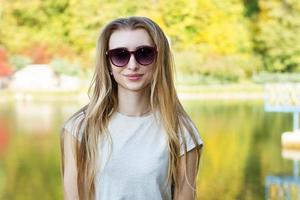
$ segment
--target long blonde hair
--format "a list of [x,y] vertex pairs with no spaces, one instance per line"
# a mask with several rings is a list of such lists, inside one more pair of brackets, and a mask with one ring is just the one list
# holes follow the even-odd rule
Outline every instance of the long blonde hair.
[[[182,131],[186,129],[197,146],[198,146],[195,136],[195,131],[192,126],[190,117],[186,113],[181,104],[176,93],[174,82],[174,68],[173,59],[168,41],[165,35],[159,26],[151,20],[145,17],[131,17],[116,19],[105,26],[100,35],[97,42],[97,50],[96,67],[92,82],[88,92],[89,94],[90,102],[73,115],[70,119],[82,112],[84,113],[84,117],[76,130],[78,136],[82,125],[84,124],[82,131],[82,139],[76,143],[77,178],[78,192],[80,200],[91,199],[95,199],[95,180],[99,155],[97,145],[104,134],[109,134],[107,128],[111,114],[118,108],[117,87],[117,82],[111,77],[109,72],[110,64],[105,54],[108,49],[108,42],[111,35],[114,31],[122,29],[128,29],[132,30],[139,29],[143,29],[147,31],[156,46],[158,53],[154,69],[154,75],[150,85],[150,104],[152,112],[158,111],[161,120],[166,131],[168,140],[169,160],[167,181],[174,188],[179,188],[181,184],[176,176],[179,169],[180,159],[180,144],[179,137],[181,137],[184,145],[186,155],[186,142]],[[64,167],[63,142],[61,142],[62,152],[62,173],[64,173]],[[199,165],[200,150],[197,148],[197,170]],[[184,163],[185,175],[187,162],[186,158]]]

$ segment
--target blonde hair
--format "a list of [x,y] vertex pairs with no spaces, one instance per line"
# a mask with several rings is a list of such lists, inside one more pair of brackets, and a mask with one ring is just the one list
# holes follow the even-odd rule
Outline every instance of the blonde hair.
[[[108,49],[108,42],[111,35],[114,31],[122,29],[128,29],[133,30],[138,29],[142,29],[146,30],[156,47],[158,52],[155,65],[153,78],[150,84],[150,104],[152,112],[158,111],[161,120],[166,131],[168,140],[169,160],[167,181],[172,187],[179,188],[181,185],[176,175],[179,169],[180,159],[180,144],[179,137],[181,137],[184,145],[185,150],[184,154],[186,154],[186,142],[183,133],[185,129],[191,136],[194,143],[198,146],[195,134],[197,134],[192,126],[191,120],[183,108],[176,93],[174,82],[174,68],[173,59],[168,41],[165,35],[159,26],[151,20],[145,17],[131,17],[116,19],[105,26],[100,35],[97,42],[97,50],[96,67],[92,82],[88,92],[89,94],[90,102],[69,118],[71,119],[83,111],[84,117],[77,129],[76,134],[79,135],[80,127],[84,124],[82,131],[82,139],[76,143],[77,179],[79,199],[95,199],[95,186],[94,182],[96,177],[97,165],[99,155],[97,144],[105,134],[109,134],[107,128],[111,114],[118,108],[117,89],[117,84],[109,73],[110,64],[105,54]],[[199,166],[200,149],[197,147],[197,170]],[[63,141],[62,144],[62,173],[64,173],[63,152]],[[185,158],[184,168],[186,177],[186,166],[187,160]]]

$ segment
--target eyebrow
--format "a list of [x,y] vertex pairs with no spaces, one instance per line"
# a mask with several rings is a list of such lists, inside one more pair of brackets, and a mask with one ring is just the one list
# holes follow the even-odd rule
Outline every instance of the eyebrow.
[[[140,45],[136,47],[135,47],[134,51],[135,50],[142,47],[156,47],[152,45],[147,45],[149,44],[145,45]],[[118,49],[121,48],[119,49],[123,48],[128,50],[130,49],[124,46],[119,46],[121,47],[110,48],[113,49]]]

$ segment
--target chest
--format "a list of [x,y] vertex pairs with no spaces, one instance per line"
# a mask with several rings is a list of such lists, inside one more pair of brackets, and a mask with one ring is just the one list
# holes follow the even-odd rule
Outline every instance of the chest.
[[154,122],[139,122],[141,123],[115,124],[110,124],[109,129],[110,135],[111,137],[103,141],[102,142],[100,148],[100,162],[101,170],[98,174],[103,177],[109,177],[110,181],[124,182],[128,184],[134,182],[144,182],[146,181],[159,183],[166,179],[168,166],[168,148],[166,135],[162,126]]

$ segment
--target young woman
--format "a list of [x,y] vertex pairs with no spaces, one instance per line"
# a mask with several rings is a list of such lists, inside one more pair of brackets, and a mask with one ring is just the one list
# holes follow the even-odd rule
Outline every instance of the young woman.
[[61,135],[62,159],[62,170],[65,199],[135,200],[172,200],[194,200],[196,192],[196,179],[200,157],[200,151],[203,143],[195,126],[183,108],[177,96],[174,85],[173,66],[171,51],[166,37],[160,27],[150,19],[143,17],[118,18],[105,26],[100,35],[97,44],[97,54],[96,67],[91,87],[89,88],[90,102],[69,118],[64,124]]

